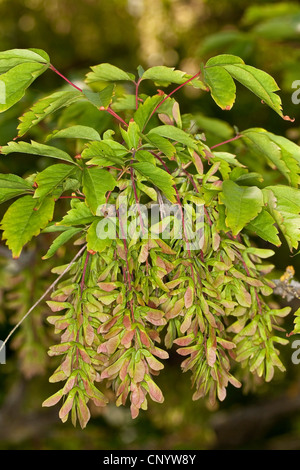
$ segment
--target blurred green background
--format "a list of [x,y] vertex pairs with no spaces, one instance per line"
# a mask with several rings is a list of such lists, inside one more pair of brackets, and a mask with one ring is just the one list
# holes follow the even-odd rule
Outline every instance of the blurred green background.
[[[241,56],[247,64],[263,69],[273,75],[280,87],[284,113],[296,119],[294,123],[284,121],[242,88],[238,86],[237,102],[230,112],[221,111],[210,98],[199,92],[181,89],[177,96],[183,113],[199,113],[226,121],[242,130],[248,127],[262,127],[300,143],[300,105],[292,104],[293,83],[300,78],[300,6],[298,2],[231,0],[50,0],[0,0],[0,50],[16,48],[42,48],[49,54],[53,65],[72,80],[82,80],[89,67],[105,61],[134,73],[139,64],[145,68],[156,65],[170,66],[195,74],[202,63],[215,54],[229,53]],[[128,408],[116,408],[113,403],[104,410],[93,409],[93,417],[85,431],[60,422],[56,409],[41,409],[41,402],[56,390],[48,383],[49,371],[53,369],[47,358],[48,335],[44,333],[47,308],[40,306],[25,323],[9,345],[6,365],[0,366],[0,449],[247,449],[300,449],[300,366],[291,362],[293,336],[281,353],[287,372],[278,373],[270,384],[249,382],[243,391],[229,388],[227,399],[212,410],[204,400],[193,402],[189,375],[181,375],[179,358],[174,351],[158,381],[165,395],[165,403],[161,405],[151,403],[148,410],[132,422]],[[11,328],[51,282],[50,262],[41,262],[36,254],[46,250],[47,240],[32,243],[18,264],[9,259],[4,247],[0,254],[0,337],[4,338]],[[58,76],[49,71],[33,84],[23,101],[0,117],[0,146],[16,136],[17,117],[35,100],[63,85]],[[292,258],[284,243],[272,260],[276,267],[273,275],[279,277],[287,265],[293,264],[299,277],[299,256]],[[0,171],[23,174],[34,169],[38,162],[17,157],[0,163]],[[293,329],[291,317],[285,322],[288,332]],[[271,301],[286,305],[283,299],[275,298]],[[299,308],[299,300],[292,304],[293,309]],[[257,171],[258,161],[250,163]]]

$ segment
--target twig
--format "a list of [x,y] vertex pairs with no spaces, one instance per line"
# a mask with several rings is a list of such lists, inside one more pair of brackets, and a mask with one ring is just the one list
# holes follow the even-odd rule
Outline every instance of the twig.
[[27,312],[22,318],[15,326],[8,335],[0,347],[0,352],[1,352],[7,342],[12,335],[34,309],[47,295],[56,285],[65,274],[66,274],[77,259],[84,251],[86,249],[86,245],[84,245],[79,251],[68,265],[64,270],[58,277],[48,288],[43,294]]

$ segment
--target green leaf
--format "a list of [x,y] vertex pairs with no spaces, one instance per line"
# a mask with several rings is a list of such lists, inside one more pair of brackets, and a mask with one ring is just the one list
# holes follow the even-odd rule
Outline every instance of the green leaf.
[[0,103],[0,113],[5,111],[11,107],[16,103],[21,100],[24,95],[26,90],[36,78],[44,72],[48,67],[47,65],[35,62],[36,63],[28,62],[17,65],[9,70],[5,73],[0,76],[0,81],[1,85],[5,87],[5,103]]
[[208,56],[216,51],[225,50],[231,49],[231,46],[237,44],[238,50],[241,45],[243,49],[250,43],[252,47],[252,43],[247,33],[241,31],[229,29],[230,30],[222,30],[215,33],[210,34],[202,39],[200,49],[197,49],[201,56]]
[[224,110],[230,110],[235,102],[236,94],[236,87],[234,81],[231,77],[229,73],[223,68],[219,66],[215,66],[213,67],[205,69],[204,74],[205,81],[209,88],[213,99],[220,108]]
[[261,190],[256,187],[242,187],[230,180],[225,180],[222,185],[223,194],[220,194],[220,198],[226,207],[226,224],[231,230],[234,236],[238,234],[249,222],[257,216],[262,209],[263,205],[263,195]]
[[173,179],[171,175],[165,171],[155,166],[151,163],[145,162],[138,163],[133,163],[132,166],[137,171],[155,186],[159,188],[171,202],[176,202],[175,196],[174,183]]
[[31,139],[31,143],[25,142],[24,141],[16,142],[13,141],[8,143],[7,146],[3,146],[1,149],[1,153],[7,155],[15,152],[18,153],[22,153],[41,156],[45,156],[66,161],[71,163],[76,164],[73,160],[70,155],[63,151],[55,147],[42,144],[36,142]]
[[86,100],[81,100],[71,104],[69,107],[62,110],[59,117],[57,121],[57,127],[61,129],[68,127],[72,125],[83,125],[92,127],[97,130],[100,134],[108,127],[111,120],[111,116],[106,112],[100,112],[93,104]]
[[86,197],[86,202],[88,206],[91,210],[94,215],[101,215],[97,213],[98,208],[106,202],[105,196],[108,191],[112,191],[116,185],[116,181],[112,175],[107,171],[102,169],[96,168],[85,168],[83,174],[83,192]]
[[98,132],[94,128],[87,126],[79,125],[75,125],[64,129],[59,130],[55,130],[47,136],[46,141],[53,139],[60,138],[68,138],[81,139],[93,141],[100,141],[101,138]]
[[53,217],[54,205],[54,200],[50,198],[46,198],[41,202],[30,196],[25,196],[15,201],[8,209],[4,215],[1,224],[1,228],[4,232],[2,237],[6,242],[7,245],[12,252],[14,258],[18,258],[20,256],[23,246],[32,239],[33,236],[37,236]]
[[109,84],[109,85],[99,92],[94,92],[90,90],[83,90],[83,93],[86,97],[92,104],[98,108],[102,107],[106,109],[110,104],[111,104],[114,92],[114,84]]
[[35,179],[35,183],[37,184],[37,188],[34,194],[34,198],[38,198],[43,197],[54,191],[69,177],[73,176],[77,169],[72,166],[64,164],[56,164],[48,167],[37,175]]
[[162,125],[164,126],[159,126],[152,129],[150,131],[147,135],[147,137],[154,135],[152,134],[158,135],[162,137],[168,138],[180,143],[188,147],[193,148],[196,150],[198,149],[197,144],[196,144],[191,136],[182,130],[176,127],[169,125]]
[[0,204],[10,199],[23,194],[29,191],[33,191],[32,185],[22,178],[16,175],[12,174],[0,174]]
[[83,150],[82,154],[82,158],[87,159],[92,159],[88,161],[88,165],[96,165],[105,167],[116,164],[123,166],[124,164],[123,160],[119,155],[123,156],[123,155],[128,153],[128,150],[120,144],[114,149],[110,144],[108,140],[97,142],[97,141],[89,143],[87,147]]
[[300,148],[298,145],[284,137],[279,136],[260,128],[252,128],[242,132],[243,139],[246,145],[253,153],[256,157],[260,158],[264,156],[270,165],[282,173],[291,185],[296,187],[300,182]]
[[46,254],[41,258],[44,259],[48,259],[54,255],[58,249],[66,243],[76,234],[82,231],[82,228],[75,228],[73,227],[69,229],[64,231],[54,240]]
[[85,225],[93,222],[95,218],[90,210],[84,202],[74,199],[71,204],[71,208],[63,218],[61,221],[56,223],[57,226],[70,226]]
[[274,251],[269,249],[259,248],[252,246],[251,246],[247,248],[246,249],[245,251],[248,255],[249,253],[257,256],[260,258],[265,259],[270,257],[274,255],[275,253]]
[[145,128],[152,114],[158,105],[162,100],[164,96],[157,95],[155,95],[151,97],[147,97],[144,103],[140,104],[133,117],[138,126],[141,131]]
[[94,252],[101,252],[111,245],[112,241],[112,239],[108,238],[99,238],[97,231],[97,227],[99,223],[99,220],[95,220],[91,225],[88,230],[87,233],[87,249]]
[[140,138],[140,129],[136,122],[132,121],[129,124],[128,128],[126,130],[121,127],[120,130],[123,138],[127,145],[130,150],[139,148],[138,147]]
[[296,3],[288,1],[271,4],[257,4],[249,5],[246,10],[243,17],[243,24],[249,26],[253,25],[255,23],[272,18],[278,17],[280,18],[285,15],[290,14],[297,14],[300,10],[300,6]]
[[50,59],[48,55],[43,51],[39,49],[10,49],[12,50],[0,51],[0,75],[6,72],[12,68],[16,66],[27,62],[31,62],[31,63],[35,62],[45,64],[50,64]]
[[207,62],[206,67],[221,66],[231,75],[231,77],[238,81],[260,98],[265,103],[269,106],[282,117],[286,119],[290,119],[288,117],[284,117],[282,111],[282,105],[280,97],[275,92],[279,90],[279,88],[275,80],[267,73],[252,66],[246,65],[241,58],[227,54],[214,57]]
[[78,91],[59,91],[61,92],[56,92],[47,97],[43,98],[38,101],[27,111],[19,118],[18,133],[19,137],[23,136],[27,131],[43,120],[48,116],[56,111],[60,109],[68,106],[78,100],[82,98],[82,93]]
[[208,68],[208,67],[221,66],[233,64],[244,64],[244,61],[240,57],[229,54],[222,54],[211,58],[207,61],[205,67]]
[[278,236],[278,229],[274,226],[275,222],[274,218],[265,210],[263,209],[250,223],[246,225],[246,229],[255,234],[264,240],[277,246],[282,245]]
[[136,98],[135,94],[131,94],[133,95],[128,95],[122,96],[116,99],[113,102],[111,106],[112,109],[117,112],[121,111],[136,110]]
[[106,81],[114,82],[117,81],[134,81],[135,77],[133,74],[128,73],[113,65],[107,63],[103,63],[95,66],[90,67],[93,70],[86,75],[86,83],[90,84],[91,83]]
[[123,145],[118,142],[111,139],[106,138],[99,142],[92,142],[87,144],[86,149],[82,153],[88,158],[96,156],[103,156],[107,155],[117,157],[121,159],[129,153],[128,149]]
[[143,67],[142,67],[140,64],[137,68],[139,78],[141,78],[143,75],[145,71]]
[[263,189],[264,198],[267,205],[268,209],[282,232],[286,240],[291,251],[297,249],[300,239],[300,192],[298,189],[282,185],[275,186],[269,186]]
[[39,62],[43,62],[49,64],[50,67],[50,58],[48,54],[43,50],[38,48],[29,48],[28,51],[32,52],[38,55],[39,56],[36,60]]
[[206,134],[215,136],[221,141],[229,139],[234,136],[234,131],[230,124],[220,119],[208,117],[202,114],[198,113],[194,115],[193,114],[193,118],[198,126],[199,126],[200,130]]

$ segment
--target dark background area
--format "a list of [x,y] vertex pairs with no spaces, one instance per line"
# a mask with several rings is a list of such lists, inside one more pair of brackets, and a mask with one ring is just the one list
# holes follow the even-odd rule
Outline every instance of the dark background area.
[[[43,49],[50,55],[51,63],[71,80],[83,80],[91,65],[108,62],[134,74],[139,64],[145,68],[157,65],[175,67],[188,73],[197,73],[200,63],[217,54],[228,53],[239,55],[249,64],[269,72],[279,84],[285,114],[295,118],[294,123],[284,121],[243,88],[238,86],[237,102],[230,112],[221,111],[209,96],[185,88],[176,95],[183,113],[199,113],[226,121],[241,130],[250,127],[261,127],[300,143],[300,105],[292,104],[293,82],[300,79],[300,7],[298,2],[227,0],[86,0],[0,0],[0,50],[31,47]],[[157,382],[165,394],[165,404],[149,403],[149,409],[132,422],[128,408],[116,408],[113,402],[104,410],[93,409],[92,419],[84,431],[59,421],[56,408],[42,409],[42,401],[56,390],[48,383],[49,371],[55,368],[47,355],[47,347],[52,333],[44,332],[48,307],[40,305],[9,344],[6,365],[0,365],[0,449],[274,449],[300,449],[300,366],[292,363],[292,343],[297,337],[290,337],[290,344],[282,348],[282,358],[287,370],[276,374],[272,382],[267,384],[251,379],[242,391],[229,387],[227,399],[212,409],[204,399],[193,403],[190,377],[180,371],[180,359],[174,350]],[[11,328],[51,282],[51,263],[40,261],[39,254],[46,251],[48,239],[31,243],[18,263],[9,259],[3,244],[0,256],[0,337],[4,338]],[[0,117],[0,145],[4,145],[16,135],[17,118],[32,102],[63,85],[58,76],[49,71],[34,83],[22,101]],[[44,163],[33,158],[16,156],[10,159],[0,159],[0,171],[23,175],[34,170]],[[299,281],[299,256],[292,257],[284,242],[271,261],[276,266],[272,276],[279,277],[288,265],[293,264]],[[293,327],[293,319],[288,317],[285,324],[288,333]],[[286,302],[279,297],[270,300],[285,307]],[[249,163],[256,169],[262,162],[254,161]],[[294,310],[299,307],[299,300],[291,304]]]

